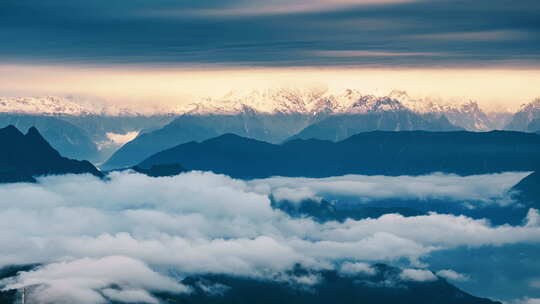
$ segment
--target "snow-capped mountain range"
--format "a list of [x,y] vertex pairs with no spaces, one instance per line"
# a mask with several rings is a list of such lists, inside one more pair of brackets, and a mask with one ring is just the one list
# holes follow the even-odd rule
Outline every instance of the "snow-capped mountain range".
[[495,129],[493,119],[481,109],[477,103],[470,100],[460,103],[450,103],[438,100],[412,98],[406,92],[395,90],[386,96],[377,96],[363,93],[357,90],[348,89],[337,94],[321,90],[299,89],[280,89],[278,90],[254,91],[244,94],[230,93],[221,98],[207,98],[199,102],[177,108],[177,113],[196,115],[221,114],[237,114],[247,111],[268,114],[362,114],[392,111],[410,111],[417,114],[439,117],[443,115],[447,117],[451,123],[469,130],[481,131]]
[[72,97],[50,96],[42,97],[0,97],[0,113],[12,113],[38,115],[68,115],[72,116],[95,115],[118,116],[127,116],[142,115],[143,113],[124,107],[119,107],[97,102],[82,101]]
[[[260,113],[269,114],[317,114],[321,113],[334,114],[361,114],[373,112],[411,110],[415,112],[423,109],[410,99],[405,100],[406,92],[398,96],[393,92],[387,96],[380,97],[349,89],[338,93],[332,93],[323,90],[303,89],[279,89],[261,91],[257,90],[246,93],[231,92],[220,98],[206,98],[199,102],[186,105],[178,108],[179,112],[190,114],[237,114],[249,110]],[[410,101],[410,106],[416,107],[410,109],[406,103]],[[403,100],[396,98],[400,96]]]
[[[460,103],[451,103],[440,100],[425,98],[413,98],[403,91],[396,90],[385,96],[377,96],[363,93],[357,90],[348,89],[337,93],[325,90],[296,88],[292,89],[282,89],[255,90],[246,92],[231,92],[220,98],[204,98],[198,102],[171,106],[165,106],[144,111],[140,111],[126,107],[120,107],[104,103],[88,102],[81,102],[77,98],[52,96],[42,97],[0,97],[0,113],[13,113],[39,115],[70,115],[74,116],[91,115],[122,116],[132,116],[158,114],[183,115],[207,115],[212,114],[231,115],[249,112],[264,114],[301,114],[305,115],[332,114],[360,114],[390,111],[411,111],[417,114],[439,117],[443,115],[453,124],[469,130],[482,131],[501,127],[494,118],[483,111],[475,101],[467,100]],[[528,107],[540,108],[540,104],[534,105],[529,104]]]
[[0,97],[0,112],[3,113],[39,114],[52,115],[60,114],[71,115],[77,115],[94,114],[82,105],[62,97],[48,96],[43,97]]

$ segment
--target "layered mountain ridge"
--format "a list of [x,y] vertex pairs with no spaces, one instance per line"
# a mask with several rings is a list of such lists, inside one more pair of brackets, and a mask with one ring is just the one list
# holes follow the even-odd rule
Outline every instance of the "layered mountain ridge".
[[[232,92],[220,98],[206,98],[194,103],[166,106],[153,109],[151,115],[146,112],[69,97],[0,98],[0,114],[14,116],[21,124],[22,120],[35,121],[34,115],[46,123],[37,126],[46,139],[63,154],[76,159],[89,159],[97,163],[104,163],[104,169],[131,167],[154,153],[191,141],[201,141],[227,133],[231,133],[277,144],[295,138],[311,138],[341,140],[358,133],[377,130],[394,131],[410,131],[414,130],[443,131],[465,130],[472,131],[487,131],[495,129],[507,129],[536,133],[540,116],[540,101],[535,101],[522,107],[508,125],[509,113],[487,113],[476,102],[469,100],[451,103],[436,99],[411,97],[406,92],[396,90],[384,96],[376,96],[349,89],[337,92],[322,89],[292,88]],[[61,133],[60,123],[50,124],[52,117],[71,123],[75,132],[87,151],[74,150],[71,143],[75,135],[68,137],[55,136]],[[128,134],[139,135],[126,144],[114,142],[111,138]],[[1,127],[16,121],[12,116]]]
[[[252,91],[245,93],[231,93],[219,99],[208,98],[198,103],[191,104],[184,107],[181,115],[163,128],[140,136],[120,148],[104,165],[104,169],[109,169],[133,166],[152,154],[176,145],[192,141],[201,141],[227,133],[232,133],[242,136],[273,143],[278,143],[294,138],[313,138],[333,140],[341,140],[358,133],[378,130],[397,131],[427,130],[432,131],[453,131],[471,128],[475,129],[490,129],[489,119],[476,103],[469,102],[459,107],[411,98],[403,91],[395,91],[387,96],[366,95],[356,90],[348,90],[335,94],[324,90],[304,89],[276,89],[278,90]],[[454,124],[449,117],[463,124],[468,123],[467,128]]]
[[242,137],[232,134],[227,134],[201,142],[191,142],[179,145],[155,154],[138,165],[143,168],[149,168],[156,165],[179,164],[188,170],[211,171],[220,174],[225,174],[235,178],[249,179],[276,176],[301,177],[322,177],[339,176],[349,174],[398,176],[403,175],[420,175],[438,172],[466,175],[497,173],[511,171],[533,171],[540,168],[540,134],[505,131],[477,132],[458,131],[454,132],[437,132],[415,131],[399,132],[376,131],[361,133],[339,142],[311,139],[307,140],[297,139],[278,145]]

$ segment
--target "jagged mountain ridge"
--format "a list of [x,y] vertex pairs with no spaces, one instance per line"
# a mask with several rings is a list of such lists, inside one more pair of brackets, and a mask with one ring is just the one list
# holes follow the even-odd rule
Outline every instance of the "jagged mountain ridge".
[[[72,98],[7,98],[0,99],[0,112],[41,113],[67,121],[86,131],[97,147],[105,147],[92,160],[99,163],[109,158],[104,168],[109,169],[133,166],[155,152],[186,142],[203,140],[226,133],[231,133],[275,143],[281,142],[330,117],[337,121],[321,126],[337,133],[323,136],[306,132],[309,137],[340,140],[356,133],[377,130],[420,130],[443,131],[457,130],[454,126],[473,131],[493,129],[492,121],[475,102],[468,102],[461,105],[447,104],[441,101],[412,98],[402,91],[394,91],[387,96],[366,95],[357,90],[347,90],[335,93],[326,90],[310,89],[282,89],[254,90],[246,93],[234,92],[219,98],[206,98],[199,102],[181,106],[158,109],[159,115],[150,116],[134,111],[85,102],[78,102]],[[108,132],[120,134],[131,132],[151,133],[141,135],[117,151],[118,145],[111,142],[108,137]],[[72,155],[78,158],[90,158],[88,153]],[[341,121],[335,117],[353,115]],[[157,132],[140,132],[145,129],[153,129]],[[177,120],[166,126],[175,116]]]
[[540,97],[530,102],[521,106],[520,110],[513,115],[512,119],[506,128],[510,130],[524,131],[535,132],[540,129],[535,129],[539,126],[538,119],[540,119]]
[[45,139],[57,150],[64,156],[75,159],[87,159],[91,160],[95,159],[98,154],[98,148],[96,145],[84,130],[73,124],[53,116],[46,116],[15,114],[0,113],[0,129],[12,125],[21,131],[26,132],[32,127],[37,128]]
[[42,115],[11,113],[0,113],[0,128],[13,125],[25,133],[31,127],[36,127],[47,141],[64,156],[75,159],[84,159],[99,163],[105,160],[118,148],[125,142],[117,143],[110,138],[117,134],[121,135],[131,133],[135,134],[162,127],[171,121],[175,117],[165,115],[143,116],[118,116],[84,115],[79,116],[71,115]]
[[[206,99],[201,102],[184,107],[184,114],[179,116],[171,123],[159,130],[140,136],[122,147],[102,166],[106,169],[130,167],[156,152],[190,141],[201,141],[227,133],[231,133],[273,143],[278,143],[300,134],[299,138],[314,138],[334,140],[340,140],[357,133],[378,130],[397,131],[410,130],[450,131],[459,130],[446,116],[444,110],[451,114],[447,117],[459,118],[460,110],[432,103],[427,103],[410,98],[403,92],[396,91],[388,96],[381,97],[366,95],[354,90],[347,90],[338,94],[332,94],[325,90],[302,89],[281,89],[277,90],[253,91],[246,94],[232,93],[218,99]],[[472,122],[469,127],[488,128],[486,116],[475,103],[468,103],[464,108],[470,113],[475,113],[482,118],[480,123]],[[466,117],[461,121],[467,121]]]
[[[381,111],[397,111],[408,110],[420,115],[433,115],[438,116],[445,115],[451,123],[467,130],[482,131],[493,129],[493,122],[487,114],[480,108],[476,102],[469,100],[460,104],[452,104],[439,100],[411,98],[405,91],[396,90],[385,96],[377,96],[363,93],[357,90],[348,89],[337,93],[319,89],[282,88],[278,89],[254,90],[246,93],[236,92],[231,92],[220,98],[205,98],[198,102],[183,105],[167,106],[151,109],[152,113],[100,103],[79,102],[73,98],[49,96],[43,97],[26,97],[0,98],[0,112],[7,113],[18,113],[40,115],[69,115],[73,116],[94,115],[117,116],[158,115],[233,115],[249,111],[262,114],[296,114],[309,115],[332,114],[358,114]],[[391,99],[398,102],[392,105],[387,102],[380,102]]]
[[477,102],[469,100],[460,104],[451,104],[440,100],[420,99],[411,98],[405,91],[394,90],[386,96],[377,96],[350,89],[337,93],[331,93],[325,90],[303,89],[275,89],[277,90],[252,91],[246,94],[232,92],[221,98],[206,98],[200,102],[181,107],[179,113],[194,115],[207,115],[211,114],[232,115],[241,113],[249,110],[260,113],[271,114],[300,114],[309,115],[332,114],[336,115],[349,114],[363,114],[388,111],[409,111],[424,116],[439,118],[444,115],[455,125],[471,131],[485,131],[494,129],[494,122],[480,107]]
[[145,114],[125,107],[120,107],[100,102],[81,100],[72,97],[54,96],[44,96],[40,97],[0,97],[0,113],[11,113],[37,115],[66,115],[77,116],[92,115],[115,116],[132,116],[143,115]]
[[21,182],[34,182],[36,176],[56,174],[81,173],[87,173],[101,177],[104,175],[98,170],[88,161],[81,161],[65,158],[46,141],[35,127],[31,127],[25,135],[14,126],[9,126],[4,128],[0,129],[0,142],[3,146],[0,150],[0,183]]

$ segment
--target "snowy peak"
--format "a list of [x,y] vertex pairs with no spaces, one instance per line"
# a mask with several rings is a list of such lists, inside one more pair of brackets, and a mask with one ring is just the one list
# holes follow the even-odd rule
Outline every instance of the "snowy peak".
[[402,103],[395,99],[388,97],[376,97],[372,95],[365,96],[361,96],[357,101],[352,104],[342,112],[349,114],[362,114],[382,112],[395,111],[404,111],[408,110]]
[[528,103],[522,105],[520,111],[538,110],[540,110],[540,97],[538,98],[536,98],[532,101]]
[[476,102],[468,100],[459,104],[446,103],[439,100],[411,98],[405,91],[396,90],[385,96],[379,96],[364,94],[356,90],[348,89],[334,94],[324,90],[300,89],[274,89],[276,90],[253,91],[243,94],[232,91],[221,98],[206,98],[200,102],[191,104],[179,110],[179,112],[194,115],[216,114],[229,115],[244,113],[289,114],[315,115],[322,114],[362,114],[386,112],[409,111],[421,115],[427,115],[437,118],[444,116],[452,123],[469,130],[492,130],[492,123],[490,119],[482,110]]
[[540,98],[536,98],[536,99],[527,104],[523,104],[518,112],[519,113],[524,113],[531,120],[540,116]]
[[[330,92],[324,89],[298,88],[280,88],[278,89],[256,90],[244,92],[232,91],[220,98],[203,98],[198,102],[171,107],[153,108],[148,111],[141,112],[128,108],[123,108],[102,103],[82,102],[75,98],[55,97],[34,97],[0,98],[0,113],[15,113],[55,115],[89,115],[132,116],[157,114],[222,115],[251,114],[296,114],[309,115],[360,114],[403,111],[410,111],[417,114],[438,118],[445,116],[453,124],[469,130],[491,130],[494,125],[492,119],[485,114],[476,102],[468,100],[460,103],[447,103],[440,100],[427,98],[413,98],[404,91],[395,90],[385,96],[377,96],[363,93],[357,90],[349,89],[337,92]],[[526,111],[530,108],[540,109],[540,99],[524,107],[522,111]]]
[[407,110],[398,100],[387,97],[377,97],[373,95],[364,95],[358,91],[349,89],[337,94],[332,94],[325,91],[302,89],[279,89],[277,90],[267,90],[261,91],[257,90],[246,94],[238,94],[230,93],[221,98],[214,99],[210,98],[206,98],[200,102],[191,104],[185,108],[185,113],[190,114],[237,114],[249,110],[259,113],[274,114],[316,114],[325,113],[329,114],[348,113],[353,114],[386,111],[390,111]]
[[26,97],[4,98],[0,98],[0,113],[14,113],[35,114],[58,115],[56,114],[79,115],[91,114],[90,111],[81,105],[61,97],[48,96],[46,97]]
[[322,92],[314,90],[300,89],[279,89],[277,90],[255,90],[247,93],[231,92],[220,98],[206,98],[199,102],[190,104],[179,111],[188,114],[237,114],[246,111],[254,111],[259,113],[272,114],[280,113],[287,114],[294,114],[298,113],[307,114],[313,114],[326,111],[333,108],[332,100]]
[[537,98],[527,104],[523,104],[518,112],[514,114],[513,118],[508,125],[507,128],[511,130],[528,131],[532,131],[529,125],[535,120],[540,118],[540,98]]
[[75,100],[75,98],[52,96],[47,96],[43,97],[0,97],[0,113],[10,113],[36,115],[67,115],[74,116],[93,115],[116,116],[136,116],[145,114],[128,108],[109,105],[102,102],[95,102]]

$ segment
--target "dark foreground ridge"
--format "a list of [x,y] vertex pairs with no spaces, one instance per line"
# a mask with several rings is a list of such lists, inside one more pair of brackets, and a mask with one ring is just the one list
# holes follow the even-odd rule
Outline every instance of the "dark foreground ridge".
[[177,175],[186,171],[183,167],[177,164],[161,164],[159,165],[154,165],[149,168],[142,168],[138,166],[135,166],[130,169],[135,170],[133,171],[152,177],[162,177],[173,176]]
[[22,133],[12,125],[4,128],[0,129],[0,142],[2,146],[0,150],[0,183],[21,182],[35,182],[35,176],[65,174],[72,173],[76,174],[89,173],[99,177],[104,175],[89,162],[69,159],[61,156],[41,135],[35,127],[29,129],[27,134]]
[[180,145],[155,154],[138,165],[143,168],[149,168],[155,165],[166,164],[179,164],[188,170],[202,170],[229,175],[236,178],[261,178],[273,176],[308,177],[325,177],[349,174],[380,175],[419,175],[440,172],[464,175],[483,174],[510,171],[533,171],[540,167],[540,134],[506,131],[478,132],[457,131],[453,132],[401,131],[400,132],[376,131],[358,134],[339,142],[312,139],[304,140],[293,140],[280,145],[272,144],[231,134],[227,134],[201,142],[192,142]]
[[[234,115],[213,114],[209,115],[195,115],[185,114],[180,116],[164,127],[153,131],[142,134],[116,151],[103,166],[106,169],[130,167],[142,161],[153,154],[175,146],[193,141],[202,141],[229,133],[236,134],[240,136],[273,143],[280,143],[290,138],[314,138],[328,140],[342,140],[357,133],[378,130],[393,130],[397,131],[412,130],[441,131],[453,131],[462,129],[451,124],[444,115],[440,118],[430,117],[417,114],[405,109],[398,101],[390,98],[381,98],[374,106],[374,111],[366,114],[331,115],[327,112],[286,114],[261,114],[246,107],[242,113]],[[386,107],[397,109],[390,111],[382,110]]]

